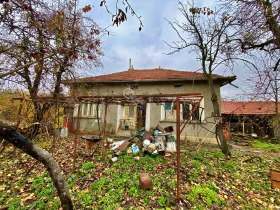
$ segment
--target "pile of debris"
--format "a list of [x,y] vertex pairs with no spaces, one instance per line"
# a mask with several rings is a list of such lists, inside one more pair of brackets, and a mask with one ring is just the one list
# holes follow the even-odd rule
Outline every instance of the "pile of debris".
[[163,128],[158,124],[153,131],[146,131],[145,128],[136,131],[131,138],[120,141],[114,142],[109,142],[110,148],[116,153],[112,159],[113,163],[117,160],[117,156],[122,154],[126,151],[128,153],[132,153],[138,155],[141,151],[145,154],[149,154],[154,156],[159,155],[164,155],[168,156],[174,152],[176,152],[176,146],[175,139],[172,133],[174,131],[172,126],[167,127]]

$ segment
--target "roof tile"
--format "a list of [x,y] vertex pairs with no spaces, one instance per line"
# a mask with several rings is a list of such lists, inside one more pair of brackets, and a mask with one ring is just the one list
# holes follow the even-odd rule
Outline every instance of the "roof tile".
[[247,115],[270,115],[275,114],[275,102],[270,101],[266,102],[234,102],[222,101],[221,104],[221,110],[222,114],[228,114]]
[[[82,78],[77,81],[84,82],[103,82],[124,81],[122,82],[129,81],[158,81],[162,80],[179,79],[177,80],[184,79],[204,80],[206,79],[203,73],[184,71],[173,70],[169,69],[156,68],[154,69],[146,69],[136,70],[136,69],[119,72],[110,74],[91,77]],[[226,77],[215,74],[213,76],[215,79],[220,78],[226,78]]]

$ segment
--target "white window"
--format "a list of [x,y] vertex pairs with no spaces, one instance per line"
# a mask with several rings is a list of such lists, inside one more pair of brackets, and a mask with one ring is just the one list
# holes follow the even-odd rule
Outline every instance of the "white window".
[[[81,113],[81,117],[89,117],[96,118],[97,116],[97,104],[84,102],[84,103],[81,104],[80,113]],[[78,111],[79,105],[77,104],[75,105],[74,116],[77,117],[78,115]]]
[[[199,100],[195,99],[191,99],[193,100],[189,100],[181,101],[180,106],[180,120],[187,119]],[[164,121],[176,121],[176,104],[174,103],[164,103],[162,107],[162,115],[161,119]],[[202,100],[196,109],[195,109],[190,117],[190,122],[200,122],[204,120],[204,100]]]
[[164,105],[163,103],[162,110],[162,120],[171,121],[176,121],[176,108],[175,103],[165,103]]

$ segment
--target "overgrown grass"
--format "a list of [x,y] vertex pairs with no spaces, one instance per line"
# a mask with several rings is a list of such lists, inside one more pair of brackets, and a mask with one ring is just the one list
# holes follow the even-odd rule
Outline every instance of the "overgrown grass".
[[[93,160],[87,159],[84,163],[80,163],[80,169],[73,174],[69,172],[65,174],[68,187],[76,209],[116,209],[120,207],[124,209],[167,209],[176,208],[176,185],[177,181],[176,170],[176,155],[168,158],[159,155],[154,157],[142,154],[138,160],[133,154],[124,154],[118,157],[117,161],[111,164],[108,156],[104,162],[98,157]],[[280,162],[278,155],[271,156],[266,152],[257,159],[259,152],[251,156],[238,152],[232,151],[233,158],[226,161],[223,155],[217,148],[206,147],[197,152],[184,152],[181,156],[182,163],[180,176],[181,180],[181,198],[185,200],[191,209],[221,209],[225,208],[242,209],[272,209],[280,206],[279,191],[270,188],[269,169]],[[42,170],[36,168],[25,178],[26,170],[18,160],[5,159],[2,155],[1,162],[3,170],[0,170],[0,206],[8,205],[10,209],[60,209],[60,203],[56,191],[48,174]],[[143,172],[149,172],[153,185],[153,190],[141,190],[139,183],[139,175]],[[267,148],[269,144],[261,142],[262,148]],[[28,162],[28,156],[23,155],[22,158]],[[12,175],[17,174],[17,179]],[[112,155],[109,151],[107,155]],[[61,161],[66,159],[62,157]]]
[[274,144],[266,142],[262,140],[255,140],[252,145],[253,147],[261,149],[267,151],[276,151],[280,152],[280,144]]

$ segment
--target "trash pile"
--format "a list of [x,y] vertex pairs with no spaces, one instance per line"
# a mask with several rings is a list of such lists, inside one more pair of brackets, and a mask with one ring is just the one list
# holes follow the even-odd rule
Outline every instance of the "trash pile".
[[146,131],[145,128],[135,131],[133,135],[128,139],[123,140],[110,143],[110,148],[114,151],[115,155],[112,159],[112,163],[116,161],[118,156],[122,154],[126,151],[128,153],[132,153],[137,156],[141,150],[145,154],[149,154],[153,156],[160,155],[164,155],[168,156],[175,152],[176,152],[176,146],[175,139],[172,133],[174,131],[172,126],[167,127],[163,128],[159,125],[152,131]]

